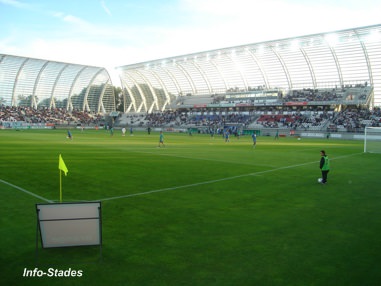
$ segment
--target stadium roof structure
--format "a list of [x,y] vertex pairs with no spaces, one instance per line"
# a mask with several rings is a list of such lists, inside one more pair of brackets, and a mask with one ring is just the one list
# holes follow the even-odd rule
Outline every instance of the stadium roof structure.
[[172,57],[118,67],[119,75],[125,96],[125,112],[150,112],[168,109],[179,96],[198,96],[199,98],[216,95],[223,95],[230,92],[246,93],[256,89],[278,89],[287,91],[291,90],[309,88],[317,89],[322,88],[332,88],[350,85],[363,84],[372,86],[374,91],[371,106],[381,106],[381,24],[370,26],[316,34],[244,45]]
[[34,108],[43,107],[53,108],[57,107],[72,111],[70,110],[90,111],[98,113],[106,113],[115,111],[115,102],[114,91],[109,74],[106,69],[101,67],[89,66],[24,57],[0,54],[0,104],[11,106],[29,106]]

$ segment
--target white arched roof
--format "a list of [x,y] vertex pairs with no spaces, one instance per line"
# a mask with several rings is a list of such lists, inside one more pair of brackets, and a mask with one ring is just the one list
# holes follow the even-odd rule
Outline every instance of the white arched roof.
[[258,88],[272,89],[277,88],[284,90],[311,88],[325,88],[341,86],[351,84],[362,84],[366,83],[374,87],[374,105],[381,106],[381,25],[370,26],[270,41],[225,48],[122,66],[118,68],[123,88],[126,94],[126,111],[143,111],[164,110],[178,95],[203,96],[217,94],[223,94],[230,90],[246,92]]
[[113,87],[108,73],[105,68],[100,67],[88,66],[30,58],[0,54],[0,94],[1,104],[12,106],[30,106],[35,108],[40,107],[60,107],[69,110],[93,111],[99,113],[115,111],[115,100]]

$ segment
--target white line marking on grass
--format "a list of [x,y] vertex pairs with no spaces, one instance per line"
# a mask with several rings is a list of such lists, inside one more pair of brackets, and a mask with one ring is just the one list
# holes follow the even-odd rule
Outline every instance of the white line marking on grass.
[[31,192],[24,189],[18,186],[12,184],[1,179],[0,178],[0,182],[14,188],[19,190],[34,197],[38,198],[46,202],[50,203],[54,202]]
[[[101,199],[96,201],[106,201],[118,199],[138,196],[167,191],[197,186],[215,183],[218,182],[251,176],[255,176],[286,169],[294,168],[317,163],[320,161],[315,161],[301,164],[286,166],[268,170],[253,173],[245,174],[234,176],[218,179],[207,181],[179,186],[155,190],[132,194]],[[0,179],[0,183],[4,184],[19,190],[25,193],[37,198],[49,203],[53,203],[55,201],[50,200],[38,195],[24,189],[20,187]],[[354,156],[364,153],[356,153],[352,154],[333,158],[330,159],[333,160]]]
[[[248,162],[240,162],[242,161],[237,162],[224,160],[220,160],[208,158],[200,158],[192,156],[181,156],[176,154],[162,153],[151,152],[139,151],[133,151],[136,153],[147,154],[154,155],[171,157],[183,159],[198,160],[204,161],[219,162],[223,163],[236,164],[253,166],[257,166],[259,165]],[[273,167],[273,165],[262,165],[260,166],[267,167]]]
[[[251,176],[256,176],[277,171],[282,170],[300,167],[302,166],[314,164],[318,164],[320,162],[318,161],[311,162],[300,164],[281,167],[273,169],[246,174],[239,175],[218,179],[212,180],[196,183],[179,186],[172,187],[154,190],[138,193],[125,195],[106,198],[100,199],[96,201],[106,201],[119,199],[132,197],[146,195],[161,192],[173,190],[197,186],[209,184],[230,180],[233,180],[239,178]],[[361,154],[363,153],[357,153],[355,154],[347,155],[334,158],[333,160],[349,157]]]

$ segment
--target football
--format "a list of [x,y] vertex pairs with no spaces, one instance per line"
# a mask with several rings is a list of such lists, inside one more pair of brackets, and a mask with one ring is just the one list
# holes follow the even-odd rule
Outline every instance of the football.
[[318,178],[318,182],[321,183],[322,182],[322,178]]

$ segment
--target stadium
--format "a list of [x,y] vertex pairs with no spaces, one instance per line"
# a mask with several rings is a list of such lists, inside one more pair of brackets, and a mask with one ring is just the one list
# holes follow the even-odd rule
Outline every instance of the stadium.
[[[381,142],[381,24],[200,52],[117,67],[121,84],[121,93],[116,92],[106,68],[0,54],[0,129],[2,155],[0,185],[3,247],[2,268],[6,274],[2,282],[12,285],[181,285],[377,285],[381,282],[380,215],[381,210],[379,181]],[[81,206],[95,204],[100,217],[77,218],[72,210],[68,219],[45,219],[40,216],[44,207],[57,206],[71,207],[77,203]],[[319,153],[324,149],[332,162],[327,184],[320,184]],[[50,223],[67,220],[70,234],[55,229],[49,234]],[[98,222],[84,228],[72,227],[73,221],[94,220]],[[164,133],[163,145],[159,144],[159,131]],[[252,134],[257,134],[257,142],[253,147]]]
[[[207,132],[211,129],[223,130],[226,126],[234,125],[234,130],[264,130],[261,134],[272,134],[271,129],[286,129],[284,133],[304,131],[345,132],[363,132],[366,126],[379,127],[381,98],[380,49],[380,25],[371,26],[271,41],[209,51],[118,67],[123,93],[120,105],[120,112],[116,110],[115,95],[109,75],[104,68],[85,66],[5,55],[1,55],[0,68],[1,105],[22,108],[44,109],[61,108],[63,113],[75,111],[104,115],[104,124],[109,126],[158,127],[174,128],[181,130],[192,128],[193,132]],[[3,115],[3,125],[23,125],[23,122],[8,122]],[[76,124],[86,124],[80,119],[72,119]],[[60,119],[50,123],[67,123]]]

